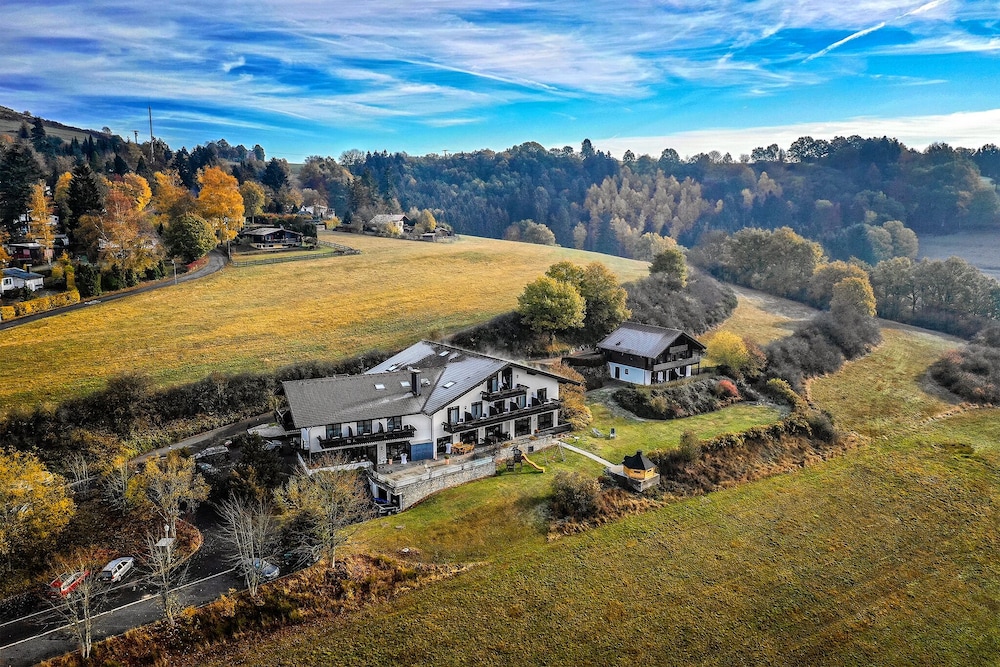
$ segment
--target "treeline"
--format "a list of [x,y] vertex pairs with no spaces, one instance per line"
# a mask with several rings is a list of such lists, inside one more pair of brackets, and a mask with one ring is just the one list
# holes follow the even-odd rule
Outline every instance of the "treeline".
[[75,451],[81,453],[91,462],[109,459],[126,448],[137,454],[197,433],[270,411],[283,381],[360,373],[388,358],[387,354],[375,351],[337,362],[311,361],[282,368],[272,373],[252,373],[233,375],[213,374],[199,381],[168,388],[154,388],[146,376],[124,375],[111,378],[104,389],[86,396],[65,401],[54,407],[37,406],[32,409],[15,409],[0,420],[0,441],[6,447],[35,454],[51,467],[61,468]]
[[945,233],[972,227],[991,227],[1000,224],[1000,203],[994,185],[981,177],[1000,178],[1000,149],[991,144],[975,150],[936,144],[919,153],[893,139],[852,136],[825,141],[803,136],[785,151],[772,144],[738,160],[713,152],[681,159],[673,149],[665,149],[657,159],[627,153],[621,163],[584,141],[579,153],[569,146],[547,150],[533,141],[499,152],[486,150],[442,156],[352,152],[341,161],[355,176],[366,178],[384,200],[396,200],[404,207],[428,208],[460,232],[497,238],[511,225],[527,219],[550,227],[559,244],[627,256],[641,256],[640,238],[648,234],[669,236],[691,246],[708,230],[736,231],[745,227],[772,229],[786,226],[821,243],[831,257],[845,259],[855,256],[870,262],[882,259],[884,235],[880,230],[887,221],[898,221],[915,232]]
[[721,279],[825,308],[829,307],[834,283],[848,277],[860,277],[871,285],[878,315],[885,318],[971,337],[987,323],[1000,317],[1000,284],[960,258],[915,261],[914,238],[900,223],[887,222],[882,228],[886,233],[887,257],[873,265],[855,258],[850,261],[825,261],[821,245],[803,237],[786,227],[775,230],[747,228],[730,235],[719,233],[707,234],[700,243],[687,254],[691,262]]

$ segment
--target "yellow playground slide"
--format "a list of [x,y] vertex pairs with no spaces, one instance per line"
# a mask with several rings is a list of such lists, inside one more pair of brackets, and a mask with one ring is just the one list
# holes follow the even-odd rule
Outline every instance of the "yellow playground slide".
[[532,461],[525,455],[522,454],[523,461],[532,467],[539,471],[543,473],[545,472],[545,468],[536,464]]

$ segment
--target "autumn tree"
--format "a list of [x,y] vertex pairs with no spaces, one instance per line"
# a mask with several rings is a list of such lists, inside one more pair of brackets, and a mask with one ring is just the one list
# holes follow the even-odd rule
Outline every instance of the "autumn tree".
[[136,202],[125,188],[112,187],[107,196],[104,210],[97,214],[90,214],[81,218],[79,235],[89,248],[89,254],[107,266],[125,271],[142,272],[159,262],[159,252],[148,219],[136,206]]
[[148,499],[169,527],[171,536],[176,536],[176,523],[183,510],[194,511],[199,503],[207,499],[209,488],[203,477],[196,472],[194,459],[182,457],[177,451],[172,451],[163,459],[148,459],[145,464],[143,484]]
[[713,336],[708,347],[708,352],[713,360],[728,373],[737,378],[741,378],[745,376],[756,376],[763,370],[763,366],[766,360],[757,346],[736,334],[726,331],[720,331]]
[[55,236],[53,229],[49,222],[51,211],[51,207],[49,199],[45,192],[45,185],[40,182],[32,186],[29,204],[29,236],[41,245],[47,255],[51,255]]
[[161,222],[165,222],[170,219],[191,211],[195,208],[195,203],[189,191],[182,183],[176,170],[158,171],[153,174],[153,181],[152,188],[153,196],[151,204],[158,215]]
[[266,204],[266,194],[264,188],[259,184],[254,181],[248,180],[238,187],[244,204],[245,215],[251,219],[252,225],[256,216],[261,214]]
[[192,213],[186,213],[170,221],[163,233],[163,240],[169,256],[181,258],[185,263],[190,263],[202,257],[216,247],[218,241],[210,223],[203,218]]
[[808,293],[809,300],[819,308],[828,308],[833,295],[833,288],[835,284],[848,277],[854,277],[868,279],[866,271],[859,266],[838,260],[817,266],[809,282]]
[[213,225],[218,239],[224,243],[233,239],[244,224],[244,203],[237,179],[217,167],[208,167],[199,174],[198,181],[200,189],[197,200],[198,212]]
[[24,554],[45,548],[62,530],[69,522],[76,510],[62,477],[49,473],[40,461],[32,455],[16,451],[5,452],[0,448],[0,556],[10,568],[14,554]]
[[349,541],[354,526],[372,515],[372,507],[363,476],[356,470],[323,471],[312,474],[300,471],[291,477],[285,485],[275,492],[275,501],[282,512],[283,530],[287,541],[301,562],[310,563],[320,558],[325,559],[328,567],[333,568],[336,563],[337,549]]
[[687,268],[684,253],[675,242],[672,247],[666,248],[657,254],[653,259],[649,268],[650,274],[661,274],[669,278],[671,284],[676,286],[677,290],[685,287],[687,283]]
[[582,334],[587,341],[598,341],[615,329],[619,324],[631,315],[627,305],[627,293],[620,285],[615,275],[601,262],[593,262],[583,267],[564,260],[550,266],[546,273],[547,277],[573,286],[584,300],[585,313]]
[[144,494],[143,481],[137,470],[130,463],[129,455],[119,454],[105,464],[101,473],[101,480],[103,496],[106,503],[123,514],[129,514],[147,502]]
[[526,324],[537,331],[549,333],[550,344],[554,343],[555,331],[578,328],[583,326],[586,312],[584,299],[572,284],[556,280],[544,275],[526,286],[518,299],[518,312]]
[[849,312],[867,315],[869,317],[874,317],[876,313],[876,300],[867,276],[863,277],[851,277],[845,278],[834,285],[830,306],[832,313],[837,314]]

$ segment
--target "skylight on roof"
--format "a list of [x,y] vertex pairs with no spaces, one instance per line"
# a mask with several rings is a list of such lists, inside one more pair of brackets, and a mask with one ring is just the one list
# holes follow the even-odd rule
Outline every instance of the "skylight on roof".
[[443,388],[449,388],[457,383],[454,381],[449,381],[443,384]]
[[404,388],[406,388],[410,387],[410,382],[408,381],[400,381],[400,386]]
[[374,385],[374,388],[377,390],[383,390],[385,389],[385,385],[380,383],[378,383]]
[[438,356],[443,357],[443,356],[447,356],[449,353],[449,351],[445,350],[446,351],[439,352]]

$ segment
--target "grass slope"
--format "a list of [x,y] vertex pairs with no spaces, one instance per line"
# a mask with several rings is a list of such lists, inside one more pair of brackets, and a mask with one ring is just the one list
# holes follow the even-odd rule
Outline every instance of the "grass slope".
[[225,270],[205,278],[0,331],[0,353],[7,382],[0,385],[0,410],[83,394],[102,387],[109,376],[131,371],[147,372],[158,386],[200,379],[214,372],[230,373],[266,370],[309,359],[338,359],[369,350],[400,348],[434,332],[449,333],[513,308],[524,285],[544,272],[551,263],[565,259],[581,263],[603,261],[625,281],[648,274],[645,263],[559,248],[468,237],[454,243],[431,244],[332,233],[331,239],[363,250],[357,255]]
[[[198,659],[200,664],[323,664],[333,657],[338,664],[497,665],[558,664],[704,664],[847,665],[892,664],[995,664],[1000,650],[1000,558],[1000,445],[1000,411],[986,408],[942,417],[955,408],[946,398],[926,391],[923,372],[939,351],[955,344],[947,338],[894,328],[876,352],[811,385],[813,398],[843,424],[871,437],[869,444],[822,465],[674,504],[574,536],[547,541],[543,516],[551,475],[506,475],[443,492],[401,515],[370,523],[359,536],[367,548],[397,553],[407,546],[422,559],[482,560],[481,566],[459,577],[357,614],[260,641],[238,642]],[[644,428],[594,404],[597,425],[619,429],[618,441],[590,440],[587,445],[610,458],[642,441],[672,440],[670,429],[700,424],[694,419]],[[598,465],[568,454],[565,462],[550,452],[547,465],[597,472]]]

